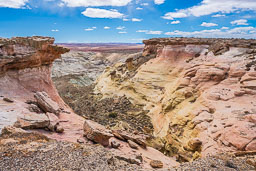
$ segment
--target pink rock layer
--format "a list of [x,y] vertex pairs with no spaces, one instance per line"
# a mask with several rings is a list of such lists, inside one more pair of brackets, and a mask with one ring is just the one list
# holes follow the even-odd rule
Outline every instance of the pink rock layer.
[[[199,153],[203,156],[222,152],[247,150],[249,151],[256,150],[255,142],[256,136],[255,118],[256,114],[256,105],[255,101],[256,95],[256,40],[236,39],[208,39],[186,38],[164,38],[160,39],[144,40],[145,46],[141,59],[152,56],[156,56],[136,68],[136,59],[130,59],[129,68],[124,64],[119,64],[105,71],[100,77],[97,82],[96,89],[97,93],[101,93],[106,97],[121,96],[126,95],[134,104],[143,105],[145,109],[149,111],[153,123],[155,136],[163,139],[166,154],[173,156],[177,156],[188,159],[193,158],[197,158]],[[195,151],[191,150],[188,142],[196,138],[202,143],[202,147]],[[135,71],[128,69],[135,67]],[[116,77],[110,75],[115,72]],[[119,71],[121,66],[123,66],[123,70]]]
[[[59,133],[42,130],[35,130],[53,139],[67,141],[76,143],[77,141],[90,143],[83,136],[84,134],[83,127],[85,120],[81,117],[75,114],[63,101],[60,97],[50,77],[51,73],[52,62],[62,54],[70,50],[53,45],[54,39],[47,37],[29,37],[27,38],[0,39],[0,104],[0,130],[5,126],[14,124],[18,125],[22,125],[29,128],[31,126],[38,128],[48,123],[55,125],[58,121],[59,126],[64,129],[64,133]],[[117,156],[126,160],[135,160],[137,156],[141,156],[143,162],[139,164],[143,167],[149,167],[149,161],[155,158],[162,160],[165,167],[171,167],[180,165],[176,161],[163,155],[162,153],[152,148],[148,148],[147,150],[140,148],[135,151],[129,148],[126,142],[121,142],[119,149],[109,149]],[[46,112],[40,114],[29,110],[29,102],[36,102],[35,95],[36,91],[40,95],[39,99],[44,100],[41,105],[53,105],[49,107],[56,108],[60,108],[54,117],[50,116],[55,114]],[[8,103],[4,98],[11,99]],[[52,100],[57,103],[58,107],[52,101]],[[42,109],[46,110],[49,108],[44,108]],[[18,119],[22,117],[22,121]],[[51,125],[52,130],[54,130]]]
[[[20,37],[9,39],[0,39],[0,97],[0,129],[7,125],[11,125],[16,122],[18,117],[34,116],[35,114],[28,110],[29,105],[25,102],[32,101],[37,101],[34,97],[35,92],[39,92],[43,91],[47,93],[51,99],[55,101],[65,112],[60,113],[59,118],[61,124],[65,131],[64,133],[60,134],[43,131],[49,137],[59,140],[66,140],[74,142],[82,135],[83,131],[82,124],[83,126],[84,119],[73,113],[72,111],[64,102],[60,97],[51,79],[51,72],[52,62],[62,54],[70,50],[54,45],[54,39],[49,37],[28,37],[26,38]],[[3,100],[4,97],[10,98],[15,102],[9,103]]]

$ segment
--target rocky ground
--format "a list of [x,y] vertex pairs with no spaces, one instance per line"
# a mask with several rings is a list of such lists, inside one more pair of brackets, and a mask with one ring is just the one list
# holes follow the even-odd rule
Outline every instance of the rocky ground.
[[[3,171],[38,170],[42,171],[51,170],[66,171],[85,170],[83,171],[95,170],[99,171],[106,170],[119,170],[130,171],[137,170],[146,171],[136,164],[132,164],[115,155],[105,148],[100,145],[89,144],[83,145],[84,144],[73,143],[51,140],[45,136],[37,133],[27,132],[20,130],[15,130],[15,132],[7,130],[3,130],[3,133],[0,138],[0,170]],[[236,153],[238,154],[222,154],[218,156],[214,156],[196,160],[190,163],[184,163],[180,166],[176,168],[162,169],[156,169],[163,171],[201,171],[205,170],[216,171],[220,170],[227,171],[254,171],[256,164],[256,153],[248,153],[242,154]],[[148,170],[155,170],[153,169],[145,169]]]
[[109,67],[118,61],[125,61],[126,59],[139,56],[141,53],[132,51],[124,53],[119,52],[119,53],[113,52],[109,53],[83,52],[78,52],[72,51],[65,54],[59,59],[54,62],[52,74],[53,80],[58,91],[63,100],[78,114],[88,119],[93,120],[103,125],[111,127],[117,127],[133,131],[137,131],[147,133],[151,133],[153,128],[150,118],[147,114],[147,111],[143,110],[141,106],[134,106],[126,97],[106,98],[102,99],[102,95],[93,93],[95,85],[94,82],[107,66]]
[[31,170],[46,171],[50,170],[67,171],[73,171],[77,170],[86,171],[91,170],[100,171],[104,170],[108,171],[115,170],[128,170],[132,171],[141,169],[138,165],[129,163],[116,158],[113,154],[106,149],[100,145],[89,145],[91,144],[82,145],[77,143],[73,143],[51,140],[46,137],[41,135],[37,133],[29,133],[21,131],[13,134],[3,133],[0,139],[0,165],[1,171],[18,171],[25,170],[23,171]]
[[147,133],[151,133],[153,129],[152,122],[151,124],[150,117],[146,114],[148,113],[141,108],[143,107],[133,105],[126,97],[109,98],[101,99],[101,96],[93,93],[94,84],[87,86],[81,87],[77,87],[72,84],[67,83],[63,84],[63,79],[55,79],[56,86],[62,98],[76,113],[83,117],[87,119],[93,120],[103,125],[111,127],[117,127],[128,130],[133,131],[137,131]]
[[[102,94],[104,98],[108,98],[118,96],[126,96],[134,104],[143,106],[143,109],[149,111],[148,114],[151,118],[154,129],[154,135],[160,138],[163,148],[163,152],[167,155],[176,157],[178,161],[190,161],[200,157],[205,157],[209,154],[218,154],[219,152],[240,151],[252,151],[256,150],[256,131],[255,126],[256,122],[255,107],[256,83],[255,64],[256,53],[255,48],[255,40],[210,39],[182,38],[161,38],[159,39],[152,39],[144,41],[145,47],[141,57],[118,63],[112,67],[106,69],[96,82],[95,92]],[[140,61],[149,57],[149,60],[143,61],[140,65]]]
[[180,171],[185,171],[183,170],[190,171],[202,171],[206,170],[213,171],[251,171],[255,170],[255,162],[256,156],[254,155],[246,155],[242,157],[237,157],[230,155],[230,156],[226,154],[221,154],[217,156],[205,157],[207,158],[198,159],[192,162],[183,163],[180,167],[175,170]]
[[[2,132],[0,136],[0,170],[152,170],[156,169],[163,170],[255,170],[256,163],[255,116],[255,57],[255,41],[251,40],[175,38],[167,39],[153,39],[143,42],[146,44],[143,54],[130,47],[124,51],[114,48],[104,45],[104,51],[84,52],[70,52],[65,54],[54,63],[52,75],[55,84],[64,101],[59,96],[52,82],[51,71],[53,61],[70,50],[53,45],[54,39],[47,37],[31,37],[27,38],[0,39],[0,108],[0,128]],[[71,106],[72,111],[65,102]]]

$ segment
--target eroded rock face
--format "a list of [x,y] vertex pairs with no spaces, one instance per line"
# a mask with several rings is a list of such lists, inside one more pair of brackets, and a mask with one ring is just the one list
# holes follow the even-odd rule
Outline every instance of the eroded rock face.
[[[52,138],[76,142],[77,137],[83,134],[83,126],[84,119],[74,114],[71,109],[67,106],[59,96],[51,79],[51,72],[52,62],[64,53],[70,50],[54,45],[54,39],[49,37],[26,37],[28,38],[16,37],[18,38],[6,39],[0,39],[0,101],[1,110],[0,111],[0,129],[6,126],[15,124],[18,127],[26,129],[32,129],[47,128],[55,132],[51,133],[45,132],[46,135]],[[58,114],[56,122],[56,118],[50,117],[46,115],[47,111],[54,115]],[[65,135],[59,135],[57,132],[63,132],[65,129]],[[12,102],[6,101],[6,99],[11,99]]]
[[43,92],[38,92],[34,95],[40,108],[45,112],[48,112],[53,113],[57,115],[60,113],[60,109],[57,103],[55,102],[50,98],[49,97],[47,93]]
[[113,135],[110,130],[106,129],[106,127],[95,122],[90,120],[86,120],[84,124],[84,131],[85,135],[88,139],[93,141],[97,143],[99,143],[104,146],[108,146],[109,144],[109,139],[114,136]]
[[[52,61],[57,58],[63,53],[67,52],[67,49],[54,46],[52,38],[38,37],[32,37],[30,38],[24,38],[2,39],[0,41],[0,104],[1,108],[0,113],[0,129],[7,125],[13,125],[20,128],[29,129],[36,129],[23,132],[23,129],[10,129],[7,127],[3,129],[3,135],[0,136],[0,144],[17,143],[21,144],[17,147],[27,150],[27,147],[33,151],[34,145],[38,145],[36,141],[42,139],[48,142],[48,138],[64,141],[85,143],[90,143],[89,140],[99,143],[105,146],[109,145],[109,139],[112,138],[117,143],[111,145],[116,148],[106,148],[116,159],[118,155],[122,160],[138,164],[145,168],[149,167],[149,160],[157,159],[162,161],[165,167],[171,167],[180,165],[174,159],[166,157],[160,152],[152,148],[145,149],[144,142],[134,137],[134,143],[139,144],[136,150],[130,148],[126,140],[122,142],[114,138],[110,130],[105,127],[94,122],[88,121],[74,113],[62,100],[59,96],[53,84],[50,76],[51,72]],[[16,135],[21,137],[23,142],[28,142],[34,144],[33,147],[29,145],[19,143],[19,139]],[[62,142],[49,141],[55,145],[62,144]],[[19,157],[13,156],[13,158],[9,158],[10,161]],[[86,134],[87,140],[81,135]],[[62,160],[67,159],[63,155]],[[13,134],[17,138],[12,138]],[[83,156],[88,154],[81,153]],[[100,167],[104,167],[101,163]],[[5,151],[6,149],[1,149]]]
[[[111,68],[107,68],[97,81],[95,93],[102,93],[105,97],[126,96],[135,104],[144,106],[144,110],[148,110],[151,117],[154,128],[154,135],[160,138],[163,145],[162,151],[166,154],[171,156],[175,156],[181,161],[186,161],[210,154],[215,154],[219,152],[254,149],[256,134],[255,122],[254,119],[256,102],[254,102],[256,97],[255,84],[256,76],[255,71],[256,45],[255,47],[256,40],[230,39],[206,39],[184,38],[168,38],[164,39],[152,39],[144,41],[145,48],[142,56],[129,62],[129,66],[125,63],[119,63]],[[139,61],[150,56],[152,57],[137,65]]]

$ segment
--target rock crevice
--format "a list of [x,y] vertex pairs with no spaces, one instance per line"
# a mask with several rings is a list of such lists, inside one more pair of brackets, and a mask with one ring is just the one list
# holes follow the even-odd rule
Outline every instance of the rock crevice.
[[154,134],[157,139],[152,142],[152,145],[162,146],[161,149],[166,155],[175,156],[181,161],[186,161],[210,154],[215,154],[220,152],[246,150],[256,150],[256,147],[254,142],[256,129],[253,125],[251,117],[255,117],[255,80],[256,40],[236,39],[209,39],[187,38],[161,38],[157,39],[144,40],[145,46],[141,59],[154,56],[133,69],[132,71],[131,66],[136,66],[136,60],[131,59],[127,62],[130,64],[120,63],[106,70],[99,78],[96,85],[95,91],[102,94],[106,98],[117,96],[125,96],[129,98],[133,104],[143,106],[144,110],[148,110],[154,127]]

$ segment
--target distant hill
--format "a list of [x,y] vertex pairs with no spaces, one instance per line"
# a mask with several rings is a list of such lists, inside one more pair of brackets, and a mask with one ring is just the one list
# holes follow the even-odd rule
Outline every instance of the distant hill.
[[82,51],[86,52],[90,51],[95,52],[107,52],[105,53],[112,52],[110,53],[117,52],[138,52],[143,50],[144,46],[144,44],[138,43],[58,43],[57,45],[65,47],[75,51]]

